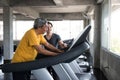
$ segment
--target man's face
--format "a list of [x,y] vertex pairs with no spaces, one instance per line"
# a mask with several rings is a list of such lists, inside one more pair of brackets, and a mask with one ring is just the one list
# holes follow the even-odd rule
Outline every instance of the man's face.
[[47,32],[53,31],[52,30],[52,25],[50,24],[48,24],[48,31]]
[[43,35],[46,31],[47,33],[48,28],[48,24],[46,22],[45,26],[44,24],[43,27],[41,28],[42,30]]

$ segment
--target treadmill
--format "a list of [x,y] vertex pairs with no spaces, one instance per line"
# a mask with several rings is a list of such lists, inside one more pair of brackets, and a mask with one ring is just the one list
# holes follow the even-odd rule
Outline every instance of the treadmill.
[[[52,67],[54,71],[56,75],[57,73],[57,79],[54,80],[95,80],[95,76],[94,78],[93,74],[89,73],[84,73],[81,69],[79,65],[76,60],[78,58],[74,59],[74,60],[67,63],[61,63],[57,65],[52,66]],[[75,39],[70,47],[67,51],[69,51],[74,48],[82,44],[82,43],[86,43],[89,44],[89,42],[87,40],[87,36],[91,28],[91,26],[89,25],[87,26],[86,26],[82,33],[80,33],[76,39]],[[75,55],[73,54],[75,53],[71,54],[71,55]]]
[[[4,64],[0,65],[0,67],[2,70],[2,72],[6,73],[18,71],[32,70],[37,70],[36,71],[37,74],[34,75],[40,74],[38,75],[40,79],[40,76],[43,77],[43,75],[46,74],[51,78],[46,77],[48,76],[44,76],[45,77],[47,78],[45,79],[41,79],[44,80],[54,80],[52,75],[52,78],[50,73],[49,75],[46,69],[46,67],[51,66],[53,67],[51,68],[53,68],[55,72],[58,77],[57,79],[60,80],[79,80],[79,79],[75,73],[75,70],[78,71],[79,69],[78,70],[74,69],[72,69],[72,67],[68,64],[75,61],[74,60],[78,58],[81,54],[88,50],[90,46],[89,45],[88,41],[87,40],[87,36],[91,28],[91,26],[89,25],[87,26],[86,26],[82,33],[80,33],[76,39],[74,39],[73,43],[71,45],[66,51],[66,52],[63,53],[56,56],[48,57],[33,61],[26,62],[16,63]],[[42,72],[41,70],[43,69],[44,71]],[[33,71],[33,75],[35,72]],[[38,80],[40,80],[39,78]]]

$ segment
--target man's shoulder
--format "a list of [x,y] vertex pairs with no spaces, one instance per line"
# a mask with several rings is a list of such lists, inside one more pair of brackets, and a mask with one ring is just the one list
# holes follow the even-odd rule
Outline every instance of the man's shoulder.
[[35,32],[34,31],[34,29],[32,28],[28,30],[27,33]]
[[60,36],[56,33],[53,33],[53,35],[58,36]]

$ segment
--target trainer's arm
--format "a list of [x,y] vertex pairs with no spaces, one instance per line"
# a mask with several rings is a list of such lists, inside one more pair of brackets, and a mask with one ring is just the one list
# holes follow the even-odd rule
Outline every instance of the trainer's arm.
[[63,51],[57,48],[50,44],[50,43],[47,42],[43,45],[48,48],[52,51],[59,53],[63,52]]

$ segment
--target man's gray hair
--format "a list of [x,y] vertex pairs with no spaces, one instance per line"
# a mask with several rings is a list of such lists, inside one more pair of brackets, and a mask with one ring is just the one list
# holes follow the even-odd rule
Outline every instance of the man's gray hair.
[[47,20],[42,18],[37,18],[36,20],[35,18],[34,25],[35,30],[36,29],[40,27],[41,27],[47,23]]

